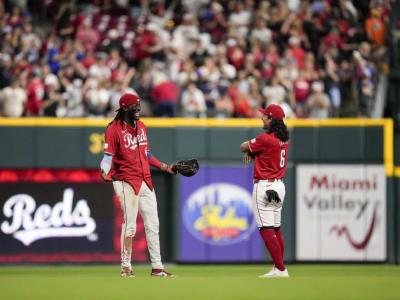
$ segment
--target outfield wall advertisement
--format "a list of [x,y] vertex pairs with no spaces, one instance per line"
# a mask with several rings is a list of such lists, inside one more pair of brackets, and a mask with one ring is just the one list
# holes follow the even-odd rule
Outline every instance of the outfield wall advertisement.
[[386,180],[384,167],[380,165],[298,165],[296,175],[296,259],[302,261],[386,261]]
[[[14,182],[0,183],[0,263],[33,262],[120,262],[120,242],[121,218],[119,202],[114,195],[112,185],[98,182],[53,182]],[[134,261],[147,261],[148,259],[143,223],[140,218],[138,226],[137,238],[134,245],[135,249]]]
[[179,251],[178,260],[182,262],[239,262],[260,261],[264,260],[264,255],[262,242],[258,234],[252,212],[252,169],[245,167],[202,167],[197,175],[189,178],[181,177],[180,184],[180,212]]

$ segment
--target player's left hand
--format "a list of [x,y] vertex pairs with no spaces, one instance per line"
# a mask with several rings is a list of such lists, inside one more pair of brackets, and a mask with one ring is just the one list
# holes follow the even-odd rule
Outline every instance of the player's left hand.
[[176,175],[178,173],[174,171],[172,167],[172,165],[168,165],[164,163],[163,163],[161,167],[161,170],[165,171],[167,173],[172,175]]
[[171,165],[169,165],[166,170],[166,172],[172,175],[176,175],[178,173],[173,170]]

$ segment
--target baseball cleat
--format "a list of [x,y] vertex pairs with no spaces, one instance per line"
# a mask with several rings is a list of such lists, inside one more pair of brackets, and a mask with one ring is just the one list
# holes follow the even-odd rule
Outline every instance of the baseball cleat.
[[288,270],[286,268],[282,271],[281,271],[274,266],[268,273],[264,274],[259,276],[259,278],[287,278],[289,277]]
[[130,268],[126,267],[125,267],[121,269],[121,277],[127,278],[131,278],[136,276],[134,275],[132,270]]
[[175,277],[174,275],[168,272],[167,272],[163,269],[152,269],[151,274],[151,276],[162,277]]

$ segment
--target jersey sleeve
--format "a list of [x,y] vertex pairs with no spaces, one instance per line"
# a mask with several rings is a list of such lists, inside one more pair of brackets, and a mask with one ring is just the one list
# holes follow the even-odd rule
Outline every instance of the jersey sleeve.
[[144,130],[145,135],[147,139],[146,144],[147,142],[146,149],[146,153],[145,153],[148,158],[148,159],[154,155],[151,152],[150,142],[147,130],[147,128],[143,122],[139,121],[138,120],[138,125],[140,122],[140,127],[137,128],[142,128],[140,129]]
[[104,150],[104,154],[112,155],[112,157],[115,153],[117,146],[117,135],[113,127],[112,128],[111,126],[106,129],[105,136]]
[[269,137],[265,134],[260,134],[248,142],[249,148],[252,153],[256,154],[262,152],[265,148],[270,146],[270,141]]

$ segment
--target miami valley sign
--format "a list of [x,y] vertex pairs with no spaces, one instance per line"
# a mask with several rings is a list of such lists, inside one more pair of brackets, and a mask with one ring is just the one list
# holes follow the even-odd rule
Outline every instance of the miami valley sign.
[[386,179],[383,165],[298,165],[296,172],[296,259],[306,261],[316,260],[327,261],[386,261]]

